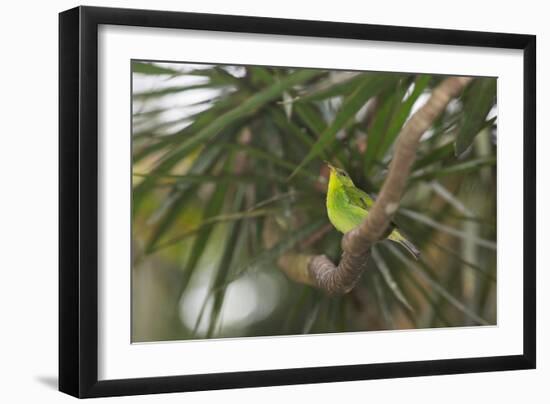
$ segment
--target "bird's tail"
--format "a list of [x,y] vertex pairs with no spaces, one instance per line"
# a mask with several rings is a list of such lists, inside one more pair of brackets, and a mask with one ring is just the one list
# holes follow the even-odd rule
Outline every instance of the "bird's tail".
[[420,252],[416,246],[411,242],[404,237],[399,231],[395,230],[387,238],[401,245],[416,259],[418,259],[420,255]]

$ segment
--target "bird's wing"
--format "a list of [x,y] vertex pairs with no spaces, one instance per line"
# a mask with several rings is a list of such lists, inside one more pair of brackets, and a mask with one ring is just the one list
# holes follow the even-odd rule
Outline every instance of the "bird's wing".
[[[360,207],[365,210],[369,210],[372,206],[374,202],[373,198],[364,191],[358,188],[354,187],[344,187],[345,190],[351,204]],[[395,229],[398,228],[397,224],[392,220],[388,229],[386,233],[389,234]]]
[[344,187],[346,193],[349,199],[351,204],[362,208],[363,209],[367,210],[371,208],[374,202],[372,198],[365,192],[358,188],[354,187]]

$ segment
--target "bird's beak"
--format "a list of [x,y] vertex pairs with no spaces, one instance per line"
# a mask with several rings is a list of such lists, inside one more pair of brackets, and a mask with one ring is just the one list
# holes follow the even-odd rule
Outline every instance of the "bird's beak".
[[328,161],[324,161],[330,169],[332,171],[336,170],[335,169],[335,167],[331,165]]

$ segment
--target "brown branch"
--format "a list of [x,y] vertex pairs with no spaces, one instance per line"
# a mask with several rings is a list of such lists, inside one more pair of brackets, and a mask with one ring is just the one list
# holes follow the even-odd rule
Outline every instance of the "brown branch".
[[309,256],[297,255],[295,260],[289,257],[279,264],[283,270],[291,278],[300,282],[313,285],[331,294],[344,294],[353,289],[365,269],[372,245],[383,236],[394,214],[397,210],[414,160],[421,136],[429,129],[435,120],[445,109],[451,99],[459,95],[472,79],[468,77],[452,77],[446,79],[437,87],[433,91],[426,104],[417,111],[404,126],[396,142],[394,154],[387,176],[380,193],[367,217],[361,225],[344,235],[342,242],[343,254],[337,267],[326,255]]

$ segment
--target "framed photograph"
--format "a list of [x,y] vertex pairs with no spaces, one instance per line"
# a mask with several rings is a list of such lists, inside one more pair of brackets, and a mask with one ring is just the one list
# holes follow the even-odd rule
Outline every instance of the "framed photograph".
[[60,256],[59,390],[77,397],[94,397],[535,368],[535,57],[536,37],[525,35],[157,11],[79,7],[59,14],[60,142]]

